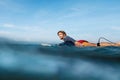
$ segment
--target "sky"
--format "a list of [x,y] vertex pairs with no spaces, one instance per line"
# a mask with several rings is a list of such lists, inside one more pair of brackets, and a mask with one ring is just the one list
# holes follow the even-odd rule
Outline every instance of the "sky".
[[105,37],[110,40],[113,41],[120,41],[120,36],[119,38],[120,32],[120,0],[0,0],[0,37],[5,37],[17,40],[26,41],[32,41],[41,42],[39,41],[48,42],[60,42],[60,41],[56,33],[60,30],[63,30],[67,32],[67,34],[77,40],[82,39],[89,40],[87,41],[93,42],[97,42],[99,37]]

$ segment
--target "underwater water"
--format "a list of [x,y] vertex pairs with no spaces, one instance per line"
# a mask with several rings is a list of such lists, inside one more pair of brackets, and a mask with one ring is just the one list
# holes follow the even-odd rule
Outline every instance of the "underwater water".
[[120,47],[88,47],[82,48],[70,47],[62,46],[64,47],[53,45],[54,46],[49,45],[45,45],[26,43],[27,44],[20,42],[15,42],[4,40],[0,40],[0,80],[120,80]]

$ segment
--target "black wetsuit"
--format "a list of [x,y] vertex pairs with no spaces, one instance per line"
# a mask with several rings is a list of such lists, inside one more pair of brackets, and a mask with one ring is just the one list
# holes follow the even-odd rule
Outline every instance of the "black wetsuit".
[[75,40],[72,38],[68,36],[67,35],[64,39],[63,38],[64,42],[59,44],[61,46],[75,46],[75,44],[74,44],[76,40]]

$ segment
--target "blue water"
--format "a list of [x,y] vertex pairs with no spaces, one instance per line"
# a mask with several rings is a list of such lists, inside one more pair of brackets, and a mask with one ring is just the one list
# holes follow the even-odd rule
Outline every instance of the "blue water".
[[45,46],[38,44],[29,43],[21,42],[6,40],[2,39],[4,40],[0,40],[0,80],[120,80],[120,47],[88,47],[84,48],[68,47],[61,47],[53,44],[52,46]]

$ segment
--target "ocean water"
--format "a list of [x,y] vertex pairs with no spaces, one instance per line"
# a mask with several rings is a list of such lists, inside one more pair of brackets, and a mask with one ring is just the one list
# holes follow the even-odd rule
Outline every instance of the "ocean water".
[[107,47],[86,47],[82,48],[70,47],[63,46],[65,47],[58,46],[53,44],[52,45],[44,44],[25,43],[21,42],[6,40],[2,39],[4,40],[0,40],[0,80],[120,80],[120,47],[111,47],[113,46]]

